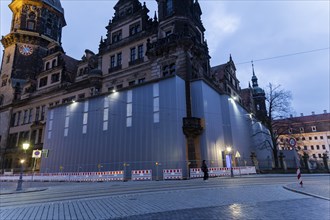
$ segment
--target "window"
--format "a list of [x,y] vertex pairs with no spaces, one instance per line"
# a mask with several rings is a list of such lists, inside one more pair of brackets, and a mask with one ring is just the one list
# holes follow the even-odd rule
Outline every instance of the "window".
[[131,50],[130,61],[134,61],[136,58],[136,48],[134,47],[135,48],[131,48]]
[[56,74],[52,74],[51,77],[51,83],[59,82],[60,76],[60,74],[58,73],[54,73]]
[[42,134],[43,130],[42,129],[38,129],[38,136],[37,143],[42,143]]
[[139,45],[138,48],[138,59],[142,59],[144,56],[143,49],[143,45]]
[[330,136],[327,136],[327,139],[330,139]]
[[302,140],[305,140],[305,137],[302,137]]
[[289,132],[291,135],[292,131],[292,128],[289,128],[288,130],[288,134]]
[[312,137],[309,137],[309,140],[312,140]]
[[47,84],[47,77],[42,77],[44,78],[41,78],[39,82],[39,86],[40,88],[46,86]]
[[128,90],[130,91],[127,91],[127,97],[126,114],[126,125],[127,127],[131,127],[132,125],[132,115],[133,111],[132,104],[132,90]]
[[51,35],[52,29],[52,20],[48,18],[47,20],[46,27],[46,35]]
[[311,146],[311,150],[314,150],[314,146],[312,144]]
[[317,157],[322,158],[322,155],[320,154],[317,155],[319,156]]
[[304,150],[307,150],[307,146],[304,146]]
[[64,136],[68,136],[69,122],[70,110],[70,106],[67,106],[66,108],[65,119],[64,132]]
[[135,81],[136,80],[132,81],[129,82],[129,86],[131,86],[135,85]]
[[48,133],[47,138],[50,139],[51,139],[52,131],[54,116],[54,110],[50,110],[49,122],[48,129]]
[[21,112],[20,110],[18,113],[17,111],[17,117],[16,124],[14,125],[18,126],[20,124]]
[[118,84],[116,87],[116,89],[120,89],[124,87],[123,86],[122,84]]
[[23,124],[27,124],[28,122],[28,110],[25,110],[24,113],[23,120]]
[[176,68],[174,63],[173,63],[169,65],[164,65],[162,69],[163,76],[167,76],[170,75],[175,74],[175,68]]
[[27,29],[30,30],[35,30],[35,21],[28,20],[27,23]]
[[312,126],[311,129],[312,127],[312,131],[316,131],[316,126]]
[[122,63],[122,53],[118,53],[117,56],[117,66],[120,66]]
[[31,123],[32,121],[32,117],[33,109],[30,109],[29,112],[28,123]]
[[83,70],[85,69],[81,68],[79,70],[78,76],[82,76],[83,74]]
[[115,56],[114,55],[110,57],[110,68],[114,68],[115,66]]
[[323,140],[323,136],[320,136],[320,139]]
[[299,149],[297,150],[301,150],[301,147],[300,146],[296,147]]
[[58,60],[54,59],[52,62],[52,68],[56,67],[57,66],[57,62],[56,61]]
[[8,63],[10,62],[10,59],[11,55],[9,54],[8,56],[7,54],[6,63]]
[[316,136],[313,138],[316,140],[319,138]]
[[15,126],[16,113],[14,113],[11,118],[10,126],[12,127]]
[[40,107],[36,107],[35,120],[35,121],[39,121],[40,109]]
[[157,83],[156,82],[153,86],[153,122],[155,123],[159,123],[160,121],[160,111],[159,88],[159,84]]
[[120,31],[122,30],[118,31],[112,34],[112,43],[115,43],[121,40],[122,40],[122,31]]
[[104,104],[103,119],[103,131],[109,130],[108,129],[109,113],[109,108],[110,102],[108,97],[105,97],[104,100]]
[[166,3],[166,16],[170,16],[173,12],[173,0],[167,0]]
[[130,36],[134,35],[141,31],[141,27],[139,22],[136,23],[132,25],[131,24],[129,29],[130,31]]
[[41,121],[44,121],[45,117],[46,106],[44,104],[41,108]]
[[87,129],[88,115],[88,111],[89,105],[88,101],[85,101],[84,106],[83,121],[82,133],[85,134],[87,133]]
[[139,85],[140,83],[144,83],[145,82],[145,78],[142,78],[138,80]]
[[326,149],[325,145],[322,145],[322,149],[325,150]]
[[320,148],[320,146],[318,145],[316,145],[316,149],[319,150]]
[[316,156],[317,155],[313,154],[313,158],[316,158]]

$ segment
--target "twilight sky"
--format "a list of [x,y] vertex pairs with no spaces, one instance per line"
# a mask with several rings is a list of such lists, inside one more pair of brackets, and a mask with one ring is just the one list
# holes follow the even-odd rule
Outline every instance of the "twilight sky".
[[[329,54],[330,36],[329,32],[330,22],[329,12],[330,4],[329,0],[267,0],[261,1],[239,0],[199,0],[203,13],[202,18],[206,31],[206,35],[211,57],[211,67],[227,62],[231,54],[236,65],[237,75],[242,89],[247,87],[252,75],[250,60],[254,60],[255,72],[259,80],[259,86],[265,89],[269,82],[273,84],[280,84],[283,88],[292,92],[292,107],[294,111],[294,115],[299,116],[301,112],[308,116],[313,111],[318,114],[330,109],[330,59]],[[106,33],[105,27],[114,14],[113,7],[118,0],[61,0],[65,13],[67,25],[63,30],[62,41],[64,49],[67,54],[77,59],[81,59],[85,49],[89,49],[97,53],[99,43],[101,36],[105,37]],[[11,21],[11,12],[7,6],[12,0],[0,0],[0,34],[5,35],[9,33]],[[156,0],[145,0],[152,18],[157,8]],[[4,50],[1,44],[0,51]]]

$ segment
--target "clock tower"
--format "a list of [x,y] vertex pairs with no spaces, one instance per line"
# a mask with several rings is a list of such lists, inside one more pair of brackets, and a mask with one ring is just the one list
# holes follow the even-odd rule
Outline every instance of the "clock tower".
[[36,78],[37,73],[41,71],[42,67],[42,58],[47,55],[47,46],[51,43],[61,45],[61,41],[62,27],[66,25],[64,17],[64,11],[60,3],[60,0],[14,0],[8,5],[12,12],[12,19],[10,33],[2,37],[1,42],[4,47],[3,58],[1,66],[0,85],[0,93],[2,96],[0,105],[6,105],[19,98],[21,89],[25,82],[30,79],[32,80]]

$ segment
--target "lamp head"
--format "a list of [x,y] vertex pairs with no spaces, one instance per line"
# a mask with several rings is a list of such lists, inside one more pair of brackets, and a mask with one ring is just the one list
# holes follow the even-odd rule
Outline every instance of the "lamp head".
[[26,150],[30,147],[30,144],[28,143],[23,143],[23,149]]
[[22,165],[25,161],[25,159],[21,159],[20,162]]
[[228,153],[229,152],[230,153],[232,149],[231,147],[227,147],[226,149]]

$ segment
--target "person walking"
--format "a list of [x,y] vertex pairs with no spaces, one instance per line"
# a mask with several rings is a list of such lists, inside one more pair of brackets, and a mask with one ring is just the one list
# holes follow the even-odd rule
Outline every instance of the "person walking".
[[204,174],[203,180],[206,181],[207,181],[209,176],[208,173],[208,168],[206,164],[206,162],[204,159],[202,163],[201,169]]

